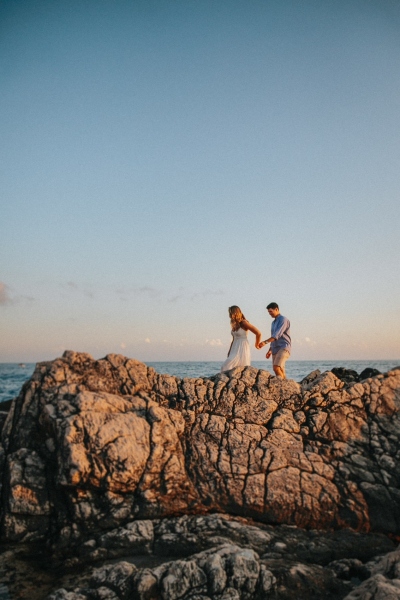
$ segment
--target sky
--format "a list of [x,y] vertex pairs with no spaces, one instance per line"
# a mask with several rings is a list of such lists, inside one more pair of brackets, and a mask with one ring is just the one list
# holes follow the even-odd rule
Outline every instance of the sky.
[[[271,321],[265,306],[274,300],[291,322],[293,360],[400,359],[400,1],[390,0],[5,0],[0,3],[0,194],[0,362],[31,362],[54,359],[67,349],[88,352],[97,358],[112,352],[146,361],[224,360],[230,343],[229,305],[238,304],[249,321],[269,337]],[[252,348],[253,360],[261,360],[265,354]]]

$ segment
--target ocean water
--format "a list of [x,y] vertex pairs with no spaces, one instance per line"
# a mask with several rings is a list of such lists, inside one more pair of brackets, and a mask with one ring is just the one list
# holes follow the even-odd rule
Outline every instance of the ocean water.
[[[370,367],[377,369],[382,373],[400,365],[400,360],[383,360],[379,361],[373,360],[354,361],[349,360],[337,361],[293,361],[289,360],[286,364],[287,377],[296,381],[300,381],[307,375],[318,368],[322,373],[335,367],[344,367],[361,373],[365,368]],[[148,362],[147,364],[160,373],[174,375],[178,377],[200,378],[209,377],[219,373],[222,362],[207,361],[203,362]],[[17,396],[24,382],[30,378],[35,368],[35,363],[20,364],[16,363],[0,363],[0,402],[8,400]],[[271,361],[254,361],[251,366],[272,372]]]
[[20,364],[16,363],[0,363],[0,402],[2,402],[13,398],[18,395],[23,383],[31,377],[35,367],[35,363]]
[[[311,372],[318,369],[322,372],[330,370],[335,367],[344,367],[348,369],[352,369],[359,373],[368,367],[377,369],[382,373],[400,365],[400,360],[388,360],[376,361],[372,360],[354,361],[340,361],[330,360],[320,361],[293,361],[289,360],[286,364],[286,370],[287,378],[292,379],[299,382]],[[220,371],[221,362],[148,362],[147,364],[153,367],[157,372],[184,377],[209,377],[214,375]],[[251,363],[253,367],[268,371],[273,375],[271,360],[264,360],[262,361],[254,361]]]

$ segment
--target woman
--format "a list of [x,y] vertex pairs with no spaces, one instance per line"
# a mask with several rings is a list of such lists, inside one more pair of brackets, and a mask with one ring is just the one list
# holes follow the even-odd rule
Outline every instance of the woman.
[[249,366],[251,362],[249,341],[247,339],[247,331],[250,331],[256,335],[255,347],[257,348],[261,341],[261,333],[259,330],[246,320],[241,310],[238,306],[232,306],[228,308],[232,331],[232,335],[233,339],[226,360],[221,367],[221,371],[227,371],[236,367],[240,367]]

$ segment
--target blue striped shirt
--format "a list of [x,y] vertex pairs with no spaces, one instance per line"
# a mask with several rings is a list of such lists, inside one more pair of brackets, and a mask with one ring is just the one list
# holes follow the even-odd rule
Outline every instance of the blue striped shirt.
[[282,315],[278,315],[273,321],[271,325],[271,337],[275,337],[275,341],[271,342],[271,348],[272,354],[276,354],[280,350],[284,349],[290,352],[291,350],[290,323],[288,319]]

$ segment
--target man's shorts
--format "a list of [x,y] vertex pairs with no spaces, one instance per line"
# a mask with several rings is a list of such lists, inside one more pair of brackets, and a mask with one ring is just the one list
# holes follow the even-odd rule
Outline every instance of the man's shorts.
[[280,349],[276,354],[272,354],[272,362],[273,366],[277,366],[283,368],[284,370],[285,364],[290,355],[289,351],[285,349]]

